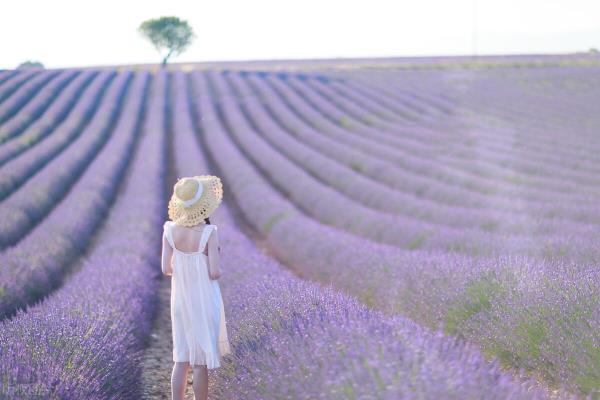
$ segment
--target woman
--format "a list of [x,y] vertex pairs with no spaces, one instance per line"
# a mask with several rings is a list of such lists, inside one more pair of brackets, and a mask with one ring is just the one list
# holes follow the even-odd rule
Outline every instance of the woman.
[[180,178],[174,186],[174,190],[168,205],[169,220],[164,223],[161,269],[164,275],[171,276],[171,312],[173,343],[173,358],[174,364],[171,379],[172,399],[184,399],[188,370],[191,364],[193,371],[193,388],[196,400],[208,398],[208,369],[218,368],[221,364],[221,357],[230,353],[223,303],[219,284],[217,280],[221,275],[219,254],[220,248],[216,225],[211,225],[208,217],[212,214],[222,201],[222,183],[218,177],[209,175]]

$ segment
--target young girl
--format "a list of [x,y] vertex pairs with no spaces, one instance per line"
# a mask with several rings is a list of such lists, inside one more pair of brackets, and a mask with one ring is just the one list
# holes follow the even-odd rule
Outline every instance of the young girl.
[[189,365],[193,370],[193,389],[196,400],[206,400],[208,396],[208,369],[218,368],[221,364],[221,357],[230,353],[223,303],[219,284],[217,280],[221,275],[219,254],[220,250],[217,226],[210,224],[209,217],[221,203],[223,194],[221,181],[218,177],[209,175],[180,178],[174,186],[174,191],[168,205],[168,209],[170,221],[166,221],[163,226],[162,273],[171,277],[171,312],[173,343],[173,358],[174,364],[171,378],[172,400],[184,399]]

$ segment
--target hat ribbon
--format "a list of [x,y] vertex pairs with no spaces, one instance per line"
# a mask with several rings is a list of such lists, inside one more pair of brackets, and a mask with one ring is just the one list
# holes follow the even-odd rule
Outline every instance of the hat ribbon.
[[202,183],[198,180],[197,179],[198,185],[197,191],[194,197],[188,200],[182,202],[184,207],[187,208],[189,207],[199,200],[203,192],[203,187]]

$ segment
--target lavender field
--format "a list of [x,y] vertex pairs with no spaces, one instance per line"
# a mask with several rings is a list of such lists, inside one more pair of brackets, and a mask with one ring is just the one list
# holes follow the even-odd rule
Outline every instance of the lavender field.
[[[152,339],[170,333],[170,324],[156,322],[166,304],[160,287],[170,284],[160,270],[160,246],[168,196],[178,177],[210,173],[223,178],[225,202],[211,218],[222,236],[222,287],[232,351],[221,368],[210,372],[211,398],[228,399],[600,399],[600,59],[549,58],[543,61],[524,58],[494,58],[484,62],[438,60],[398,61],[252,63],[172,66],[0,71],[0,398],[101,399],[168,398],[148,394],[144,357],[156,358],[160,369],[171,372],[170,348],[158,359]],[[169,380],[154,382],[165,393],[170,393]]]

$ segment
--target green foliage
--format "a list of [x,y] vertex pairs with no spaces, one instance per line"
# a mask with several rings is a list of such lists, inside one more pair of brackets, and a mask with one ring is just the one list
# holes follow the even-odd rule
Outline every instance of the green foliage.
[[481,226],[482,229],[488,232],[496,232],[499,226],[499,222],[497,221],[488,221],[484,223]]
[[471,317],[481,311],[490,309],[492,304],[492,300],[501,293],[503,289],[499,282],[491,278],[485,277],[469,284],[466,288],[464,297],[460,303],[448,311],[445,320],[445,332],[448,334],[460,334],[460,330]]
[[277,222],[288,216],[286,212],[280,212],[270,217],[268,221],[263,225],[263,231],[265,235],[268,235],[270,231]]
[[38,61],[34,61],[28,60],[18,65],[17,69],[44,69],[44,65],[40,62]]
[[344,116],[339,119],[339,124],[343,127],[348,129],[352,127],[352,124],[349,118]]
[[421,247],[421,246],[425,241],[427,237],[427,235],[423,233],[419,233],[421,234],[416,234],[408,244],[407,247],[410,250],[415,250]]
[[138,31],[151,42],[158,51],[166,50],[168,52],[163,59],[162,64],[164,66],[172,55],[176,55],[180,54],[188,48],[192,41],[196,36],[187,22],[176,17],[159,17],[161,18],[146,20],[139,26]]
[[575,380],[576,385],[585,393],[600,394],[600,348],[596,346],[589,340],[582,341],[582,345],[586,350],[586,354],[588,354],[591,361],[587,370],[583,375],[577,377]]
[[354,161],[350,163],[350,167],[355,171],[360,172],[363,168],[361,163],[355,162]]

